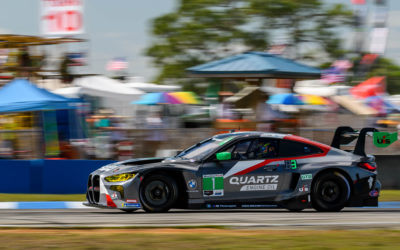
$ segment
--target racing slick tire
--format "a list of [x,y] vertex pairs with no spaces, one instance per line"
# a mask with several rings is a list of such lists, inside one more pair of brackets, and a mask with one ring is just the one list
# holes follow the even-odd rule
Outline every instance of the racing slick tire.
[[350,187],[347,180],[344,176],[339,173],[335,172],[329,172],[317,177],[312,187],[311,195],[312,203],[313,208],[318,211],[323,212],[336,212],[342,210],[350,196]]
[[143,209],[147,212],[166,212],[174,205],[178,198],[178,186],[175,180],[170,177],[166,175],[154,174],[156,175],[151,175],[143,180],[140,189],[140,198],[142,205]]

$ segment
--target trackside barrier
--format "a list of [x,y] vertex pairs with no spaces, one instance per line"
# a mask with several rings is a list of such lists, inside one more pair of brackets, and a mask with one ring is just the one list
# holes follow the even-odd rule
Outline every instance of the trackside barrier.
[[87,179],[89,174],[100,167],[116,161],[106,160],[48,160],[39,159],[35,160],[0,160],[0,170],[1,174],[0,187],[0,193],[31,193],[54,194],[81,194],[86,192]]
[[[100,167],[116,161],[106,160],[45,160],[40,159],[36,160],[0,160],[0,171],[1,175],[0,184],[0,193],[31,193],[54,194],[81,194],[86,192],[87,180],[89,173]],[[378,167],[378,177],[381,182],[384,189],[400,189],[400,155],[377,155],[376,160]]]

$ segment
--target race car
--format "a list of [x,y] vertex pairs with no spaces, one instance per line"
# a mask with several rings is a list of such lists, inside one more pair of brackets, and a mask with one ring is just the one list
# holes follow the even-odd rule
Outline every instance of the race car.
[[[331,146],[294,135],[262,132],[233,132],[217,135],[200,142],[170,158],[148,158],[134,159],[110,164],[100,168],[89,175],[85,205],[104,208],[116,208],[128,212],[143,209],[148,212],[165,212],[172,208],[196,209],[205,208],[257,208],[280,207],[295,211],[300,211],[306,208],[313,208],[319,211],[339,211],[345,207],[377,206],[381,186],[377,178],[377,169],[375,157],[364,153],[366,135],[378,130],[371,128],[363,128],[360,132],[348,127],[339,127],[336,131]],[[340,149],[341,145],[347,144],[358,138],[354,151],[345,151]]]

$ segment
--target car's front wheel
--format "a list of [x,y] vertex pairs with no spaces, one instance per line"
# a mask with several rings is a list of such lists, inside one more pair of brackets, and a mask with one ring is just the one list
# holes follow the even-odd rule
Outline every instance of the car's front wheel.
[[176,181],[170,177],[165,175],[155,174],[145,178],[142,183],[140,189],[140,197],[143,209],[147,212],[166,212],[174,205],[178,198],[178,187]]
[[311,196],[312,200],[312,205],[317,211],[326,212],[340,211],[345,205],[350,195],[350,188],[349,184],[347,180],[344,176],[339,173],[335,172],[329,172],[317,177],[312,187],[312,192]]

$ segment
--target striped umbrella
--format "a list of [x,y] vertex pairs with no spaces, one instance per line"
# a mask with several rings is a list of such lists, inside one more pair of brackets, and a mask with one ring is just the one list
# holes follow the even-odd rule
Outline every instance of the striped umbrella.
[[178,99],[170,93],[149,93],[142,95],[141,98],[137,101],[132,102],[131,104],[149,105],[166,104],[180,104],[185,103]]

